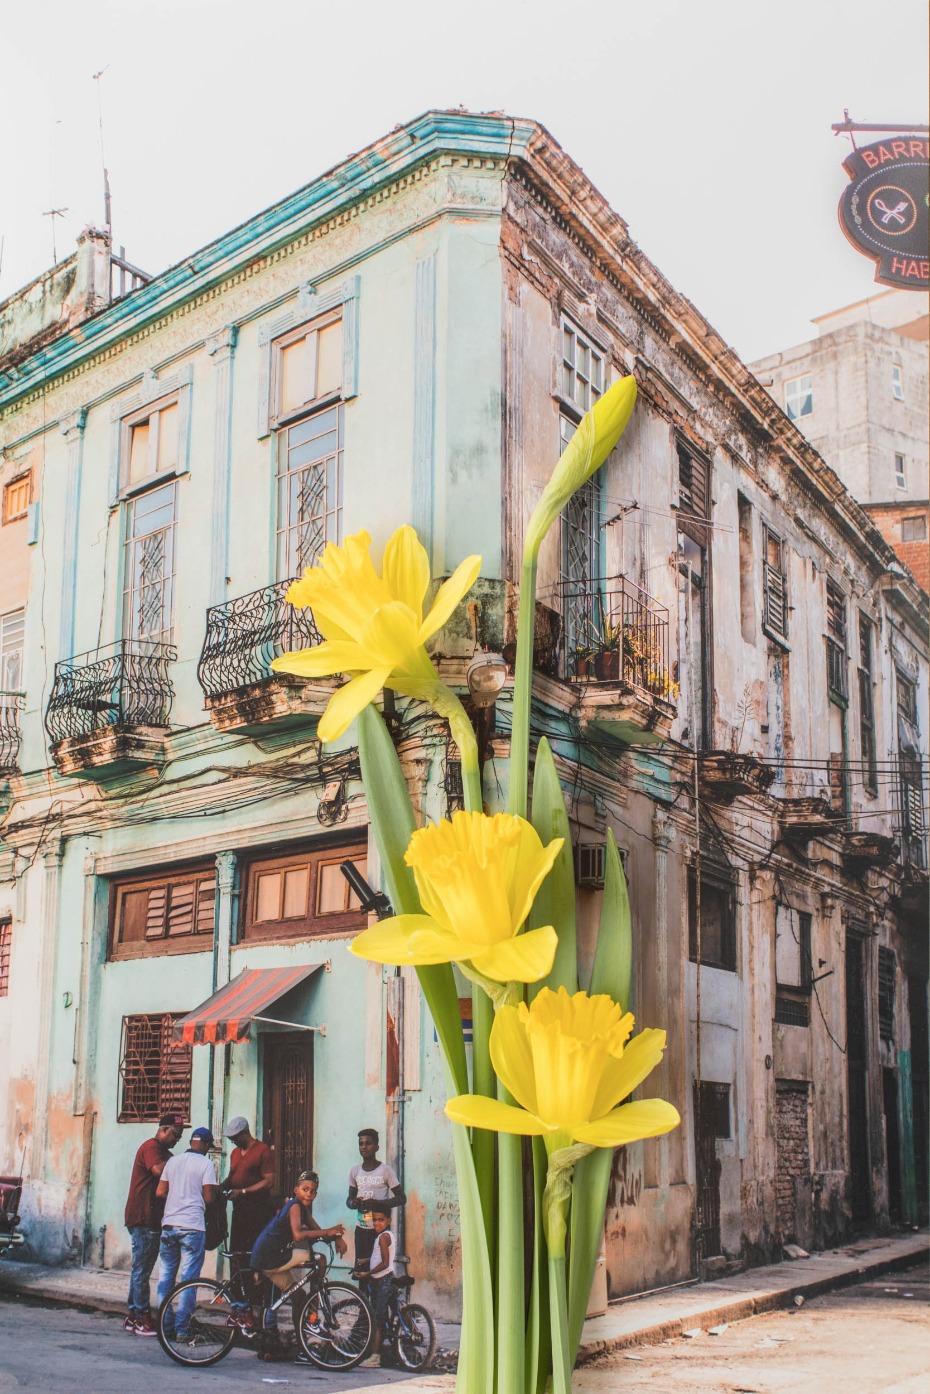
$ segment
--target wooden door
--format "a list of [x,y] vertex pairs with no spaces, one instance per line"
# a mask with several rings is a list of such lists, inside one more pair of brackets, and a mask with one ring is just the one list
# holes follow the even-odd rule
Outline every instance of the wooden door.
[[275,1162],[274,1196],[282,1198],[290,1193],[299,1174],[313,1166],[313,1037],[311,1032],[289,1032],[266,1036],[264,1052],[263,1105],[263,1140],[274,1150]]

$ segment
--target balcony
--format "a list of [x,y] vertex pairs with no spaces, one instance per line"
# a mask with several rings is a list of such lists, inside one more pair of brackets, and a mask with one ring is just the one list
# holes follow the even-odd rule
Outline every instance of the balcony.
[[161,767],[165,761],[165,737],[173,696],[168,667],[177,657],[174,647],[147,641],[125,640],[58,662],[45,717],[52,758],[60,774],[95,779],[106,779],[148,767]]
[[809,797],[793,797],[781,799],[780,821],[782,837],[789,840],[806,841],[833,833],[841,832],[848,826],[845,814],[837,810],[824,796]]
[[20,717],[25,701],[23,694],[16,692],[0,690],[0,779],[18,773],[18,757],[21,739],[21,728]]
[[668,660],[669,613],[665,607],[625,576],[607,580],[562,583],[558,592],[562,642],[555,656],[554,676],[576,688],[577,713],[583,729],[592,726],[628,744],[658,744],[668,738],[675,715],[676,684],[671,679]]
[[845,863],[855,872],[862,872],[870,868],[878,868],[886,866],[898,859],[899,847],[893,838],[873,831],[849,830],[843,834],[842,856]]
[[738,797],[764,794],[775,780],[776,769],[753,755],[722,751],[713,751],[699,756],[699,782],[702,796],[723,804],[728,804]]
[[292,607],[285,599],[291,581],[282,581],[208,609],[205,639],[197,670],[211,722],[219,731],[255,736],[316,723],[334,689],[332,679],[306,680],[293,675],[272,673],[271,660],[286,652],[318,645],[322,640],[309,610]]

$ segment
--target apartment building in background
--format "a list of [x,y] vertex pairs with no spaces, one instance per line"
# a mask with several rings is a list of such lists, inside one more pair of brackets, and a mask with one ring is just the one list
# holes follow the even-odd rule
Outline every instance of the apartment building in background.
[[925,591],[930,590],[930,411],[930,296],[909,290],[886,290],[859,302],[815,318],[818,338],[756,361],[751,367],[782,407],[863,506]]
[[[459,691],[476,649],[512,656],[523,531],[533,503],[583,413],[618,375],[636,374],[639,404],[618,449],[570,504],[541,555],[533,735],[549,737],[570,805],[585,970],[599,913],[608,827],[625,856],[634,920],[634,1012],[669,1035],[654,1089],[682,1112],[679,1130],[617,1151],[604,1229],[610,1296],[689,1278],[711,1257],[754,1262],[927,1216],[927,808],[928,628],[926,596],[837,473],[691,303],[661,275],[577,165],[537,122],[456,111],[423,114],[157,277],[114,256],[106,232],[87,232],[73,257],[0,307],[0,478],[12,497],[0,531],[0,591],[13,634],[4,671],[16,744],[0,778],[0,1172],[25,1167],[24,1258],[121,1267],[130,1257],[121,1213],[133,1154],[166,1107],[214,1128],[242,1113],[275,1148],[279,1192],[308,1164],[321,1172],[321,1213],[340,1214],[359,1127],[378,1126],[409,1195],[398,1238],[432,1307],[452,1315],[458,1304],[458,1228],[438,1045],[414,978],[352,959],[346,944],[368,919],[339,869],[346,860],[381,887],[353,730],[324,748],[315,730],[336,683],[270,674],[274,655],[318,642],[312,615],[285,604],[287,585],[327,544],[366,527],[378,550],[397,525],[414,523],[440,578],[471,552],[484,558],[476,589],[436,638],[435,659]],[[420,818],[439,818],[461,806],[461,768],[446,726],[418,704],[397,698],[390,725]],[[488,732],[483,787],[489,810],[507,805],[510,681]]]

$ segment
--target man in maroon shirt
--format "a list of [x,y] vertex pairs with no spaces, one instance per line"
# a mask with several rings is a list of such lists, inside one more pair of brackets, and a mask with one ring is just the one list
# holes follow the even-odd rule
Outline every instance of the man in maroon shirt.
[[156,1192],[161,1173],[186,1125],[181,1114],[171,1113],[161,1117],[156,1134],[139,1147],[134,1161],[125,1213],[125,1223],[130,1233],[132,1245],[132,1262],[128,1300],[128,1313],[124,1323],[124,1331],[141,1336],[153,1336],[157,1334],[151,1319],[150,1300],[150,1278],[159,1250],[164,1202],[158,1200]]

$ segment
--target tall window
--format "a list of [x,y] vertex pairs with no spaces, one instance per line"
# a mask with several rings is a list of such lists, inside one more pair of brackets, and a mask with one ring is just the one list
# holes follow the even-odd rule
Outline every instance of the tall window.
[[826,639],[828,688],[830,697],[845,703],[848,697],[847,646],[847,614],[846,597],[838,585],[828,578],[826,586],[827,614],[827,634]]
[[343,445],[343,410],[340,400],[344,375],[343,320],[338,309],[283,334],[272,346],[271,422],[277,429],[278,498],[277,503],[277,573],[280,580],[298,576],[319,559],[327,543],[341,541]]
[[[565,634],[565,651],[571,654],[577,648],[592,645],[599,618],[597,600],[601,550],[600,529],[602,502],[602,470],[598,471],[572,495],[561,516],[560,579],[563,599]],[[560,415],[560,453],[564,450],[575,431],[575,423],[564,415]]]
[[873,626],[866,616],[859,614],[859,664],[858,675],[859,695],[860,741],[863,787],[873,796],[877,796],[877,753],[873,690]]
[[124,638],[169,643],[172,635],[175,579],[175,553],[177,498],[177,484],[174,480],[131,498],[127,503],[124,573]]
[[123,488],[133,488],[160,475],[167,475],[177,471],[179,462],[179,431],[180,407],[177,394],[170,399],[149,406],[123,419],[125,438]]
[[892,366],[892,392],[894,400],[904,401],[905,399],[903,380],[903,373],[901,365],[896,364]]
[[183,1013],[160,1013],[124,1017],[119,1064],[119,1122],[156,1122],[165,1112],[178,1112],[185,1120],[190,1121],[192,1045],[173,1045],[173,1026]]
[[897,959],[893,950],[884,946],[878,946],[878,1014],[880,1040],[893,1045],[894,1039]]
[[794,420],[811,415],[813,411],[812,379],[809,374],[785,381],[785,399],[786,411],[789,419]]
[[781,538],[766,526],[763,531],[764,547],[764,602],[763,623],[767,631],[781,639],[787,639],[787,621],[788,615],[785,546]]
[[903,490],[907,488],[906,469],[906,460],[904,454],[896,452],[894,456],[895,468],[895,481],[896,487]]
[[569,321],[562,320],[562,359],[561,394],[564,399],[575,406],[583,415],[603,393],[605,380],[605,362],[603,353]]
[[18,692],[22,690],[23,682],[23,650],[25,615],[24,610],[19,609],[0,616],[0,691],[9,692]]
[[710,504],[710,472],[708,460],[680,439],[676,442],[679,494],[678,516],[679,590],[679,671],[687,674],[689,679],[686,710],[690,716],[694,710],[697,728],[691,735],[695,749],[707,749],[711,741],[712,715],[712,664],[709,534]]
[[12,922],[10,918],[0,919],[0,997],[6,997],[9,993],[10,967],[12,940]]
[[698,957],[698,938],[700,929],[700,961],[702,965],[735,972],[737,964],[736,902],[734,885],[722,875],[702,870],[700,882],[700,908],[697,899],[697,876],[693,867],[688,870],[689,918],[689,958],[696,963]]
[[30,470],[9,482],[3,487],[2,506],[2,523],[7,524],[26,517],[32,500],[32,474]]

